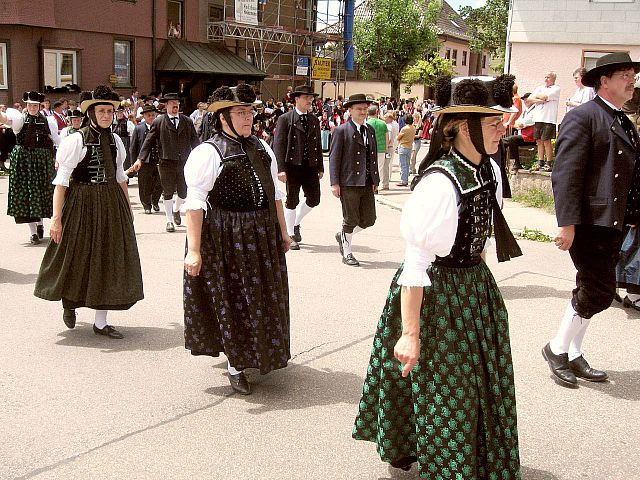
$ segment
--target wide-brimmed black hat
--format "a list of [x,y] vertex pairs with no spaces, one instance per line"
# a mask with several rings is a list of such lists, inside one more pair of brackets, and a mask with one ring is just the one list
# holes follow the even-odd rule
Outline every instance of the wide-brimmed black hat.
[[39,104],[43,102],[45,98],[46,97],[42,94],[36,91],[28,91],[23,93],[23,102],[28,103],[35,103]]
[[313,88],[309,85],[300,85],[302,86],[298,86],[288,95],[292,98],[294,98],[300,95],[312,95],[317,97],[320,94],[314,93]]
[[632,61],[630,55],[626,52],[616,52],[601,57],[597,59],[595,68],[590,69],[582,78],[581,80],[584,86],[594,87],[596,80],[599,78],[613,67],[623,69],[626,67],[634,69],[637,74],[640,70],[640,62],[636,62]]
[[105,85],[98,85],[92,92],[86,91],[81,93],[81,102],[80,109],[84,114],[90,106],[96,104],[113,104],[114,110],[120,106],[120,100],[118,94],[114,92],[111,88]]
[[456,113],[473,113],[488,114],[515,113],[519,110],[513,106],[513,86],[515,79],[514,75],[505,74],[497,77],[485,76],[453,77],[447,76],[441,76],[436,80],[435,95],[437,107],[432,110],[433,114]]
[[145,104],[142,108],[141,114],[152,112],[154,112],[158,113],[160,111],[153,105],[147,105]]
[[76,118],[82,118],[83,116],[81,110],[76,108],[77,109],[75,109],[68,111],[67,116],[69,119]]
[[347,108],[348,108],[355,104],[361,103],[365,103],[368,105],[372,103],[373,103],[373,99],[364,94],[354,94],[348,97],[348,99],[342,104]]
[[210,103],[207,110],[211,112],[215,112],[235,106],[253,106],[256,99],[256,95],[252,86],[247,84],[242,84],[235,87],[222,86],[215,90],[209,99]]
[[170,100],[175,100],[180,101],[180,98],[178,94],[176,93],[165,93],[167,94],[163,94],[159,100],[159,101],[164,103]]

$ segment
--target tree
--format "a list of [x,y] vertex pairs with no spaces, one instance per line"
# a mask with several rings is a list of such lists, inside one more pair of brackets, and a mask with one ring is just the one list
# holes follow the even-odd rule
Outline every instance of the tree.
[[[428,60],[419,60],[407,69],[402,76],[402,81],[407,84],[409,90],[412,84],[421,83],[425,88],[430,87],[434,87],[436,80],[439,75],[454,75],[455,71],[450,60],[443,58],[436,53]],[[428,98],[425,90],[424,98]]]
[[494,65],[493,69],[501,71],[504,64],[504,59],[508,24],[509,6],[509,0],[487,0],[485,6],[478,8],[474,8],[466,6],[460,8],[460,14],[469,28],[469,32],[471,37],[470,44],[471,51],[477,52],[488,51],[497,61]]
[[365,19],[355,19],[354,24],[354,43],[356,50],[356,61],[361,69],[368,73],[379,72],[389,75],[391,82],[391,97],[400,98],[400,83],[403,71],[411,64],[437,46],[438,42],[433,26],[440,10],[440,2],[425,0],[367,0]]

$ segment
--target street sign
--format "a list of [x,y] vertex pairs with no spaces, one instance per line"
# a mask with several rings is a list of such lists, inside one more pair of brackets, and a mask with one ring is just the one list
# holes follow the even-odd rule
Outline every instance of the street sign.
[[327,80],[331,79],[331,64],[332,60],[330,58],[316,57],[312,57],[312,78],[315,79]]
[[294,74],[304,76],[308,75],[309,63],[309,58],[307,57],[297,57],[296,60],[296,73]]

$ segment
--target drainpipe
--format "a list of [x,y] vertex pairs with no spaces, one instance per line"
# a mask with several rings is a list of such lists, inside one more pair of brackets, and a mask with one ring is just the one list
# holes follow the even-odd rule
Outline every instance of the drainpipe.
[[152,63],[152,91],[156,91],[156,29],[156,0],[152,0],[152,13],[151,17],[152,41],[151,49]]
[[505,57],[504,62],[503,73],[510,73],[511,46],[509,40],[512,24],[513,12],[514,0],[510,0],[509,3],[508,21],[505,48]]

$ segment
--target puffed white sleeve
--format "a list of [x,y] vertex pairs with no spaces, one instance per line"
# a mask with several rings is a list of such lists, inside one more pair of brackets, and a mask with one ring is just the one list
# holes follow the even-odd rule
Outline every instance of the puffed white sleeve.
[[404,265],[403,271],[398,280],[398,285],[409,286],[430,286],[431,282],[427,272],[428,268],[436,256],[446,256],[450,253],[455,240],[458,224],[458,194],[451,180],[443,174],[435,172],[428,175],[420,181],[405,204],[402,214],[400,227],[402,235],[406,243]]
[[18,110],[13,108],[7,108],[5,114],[8,120],[8,122],[15,134],[20,132],[24,124],[24,114]]
[[48,116],[50,117],[46,117],[48,124],[50,132],[50,136],[53,142],[56,146],[59,146],[61,139],[58,133],[58,125],[54,117],[52,116]]
[[77,132],[66,137],[61,141],[56,154],[56,159],[58,166],[57,174],[52,183],[55,185],[69,186],[69,180],[74,169],[83,158],[86,153],[86,149],[83,144],[83,139],[81,133]]
[[203,209],[206,213],[207,207],[206,201],[208,194],[211,190],[222,168],[222,163],[219,155],[215,147],[207,143],[202,143],[192,150],[184,167],[184,171],[185,181],[187,185],[187,197],[182,209],[182,211]]
[[117,152],[116,157],[116,181],[119,183],[126,182],[128,178],[124,171],[123,165],[126,158],[126,148],[122,140],[118,135],[114,133],[113,135],[116,143],[116,148]]
[[275,154],[269,145],[265,141],[261,139],[261,142],[265,148],[267,152],[271,158],[271,163],[270,167],[273,180],[275,188],[275,200],[277,201],[285,198],[286,194],[279,188],[277,160]]

